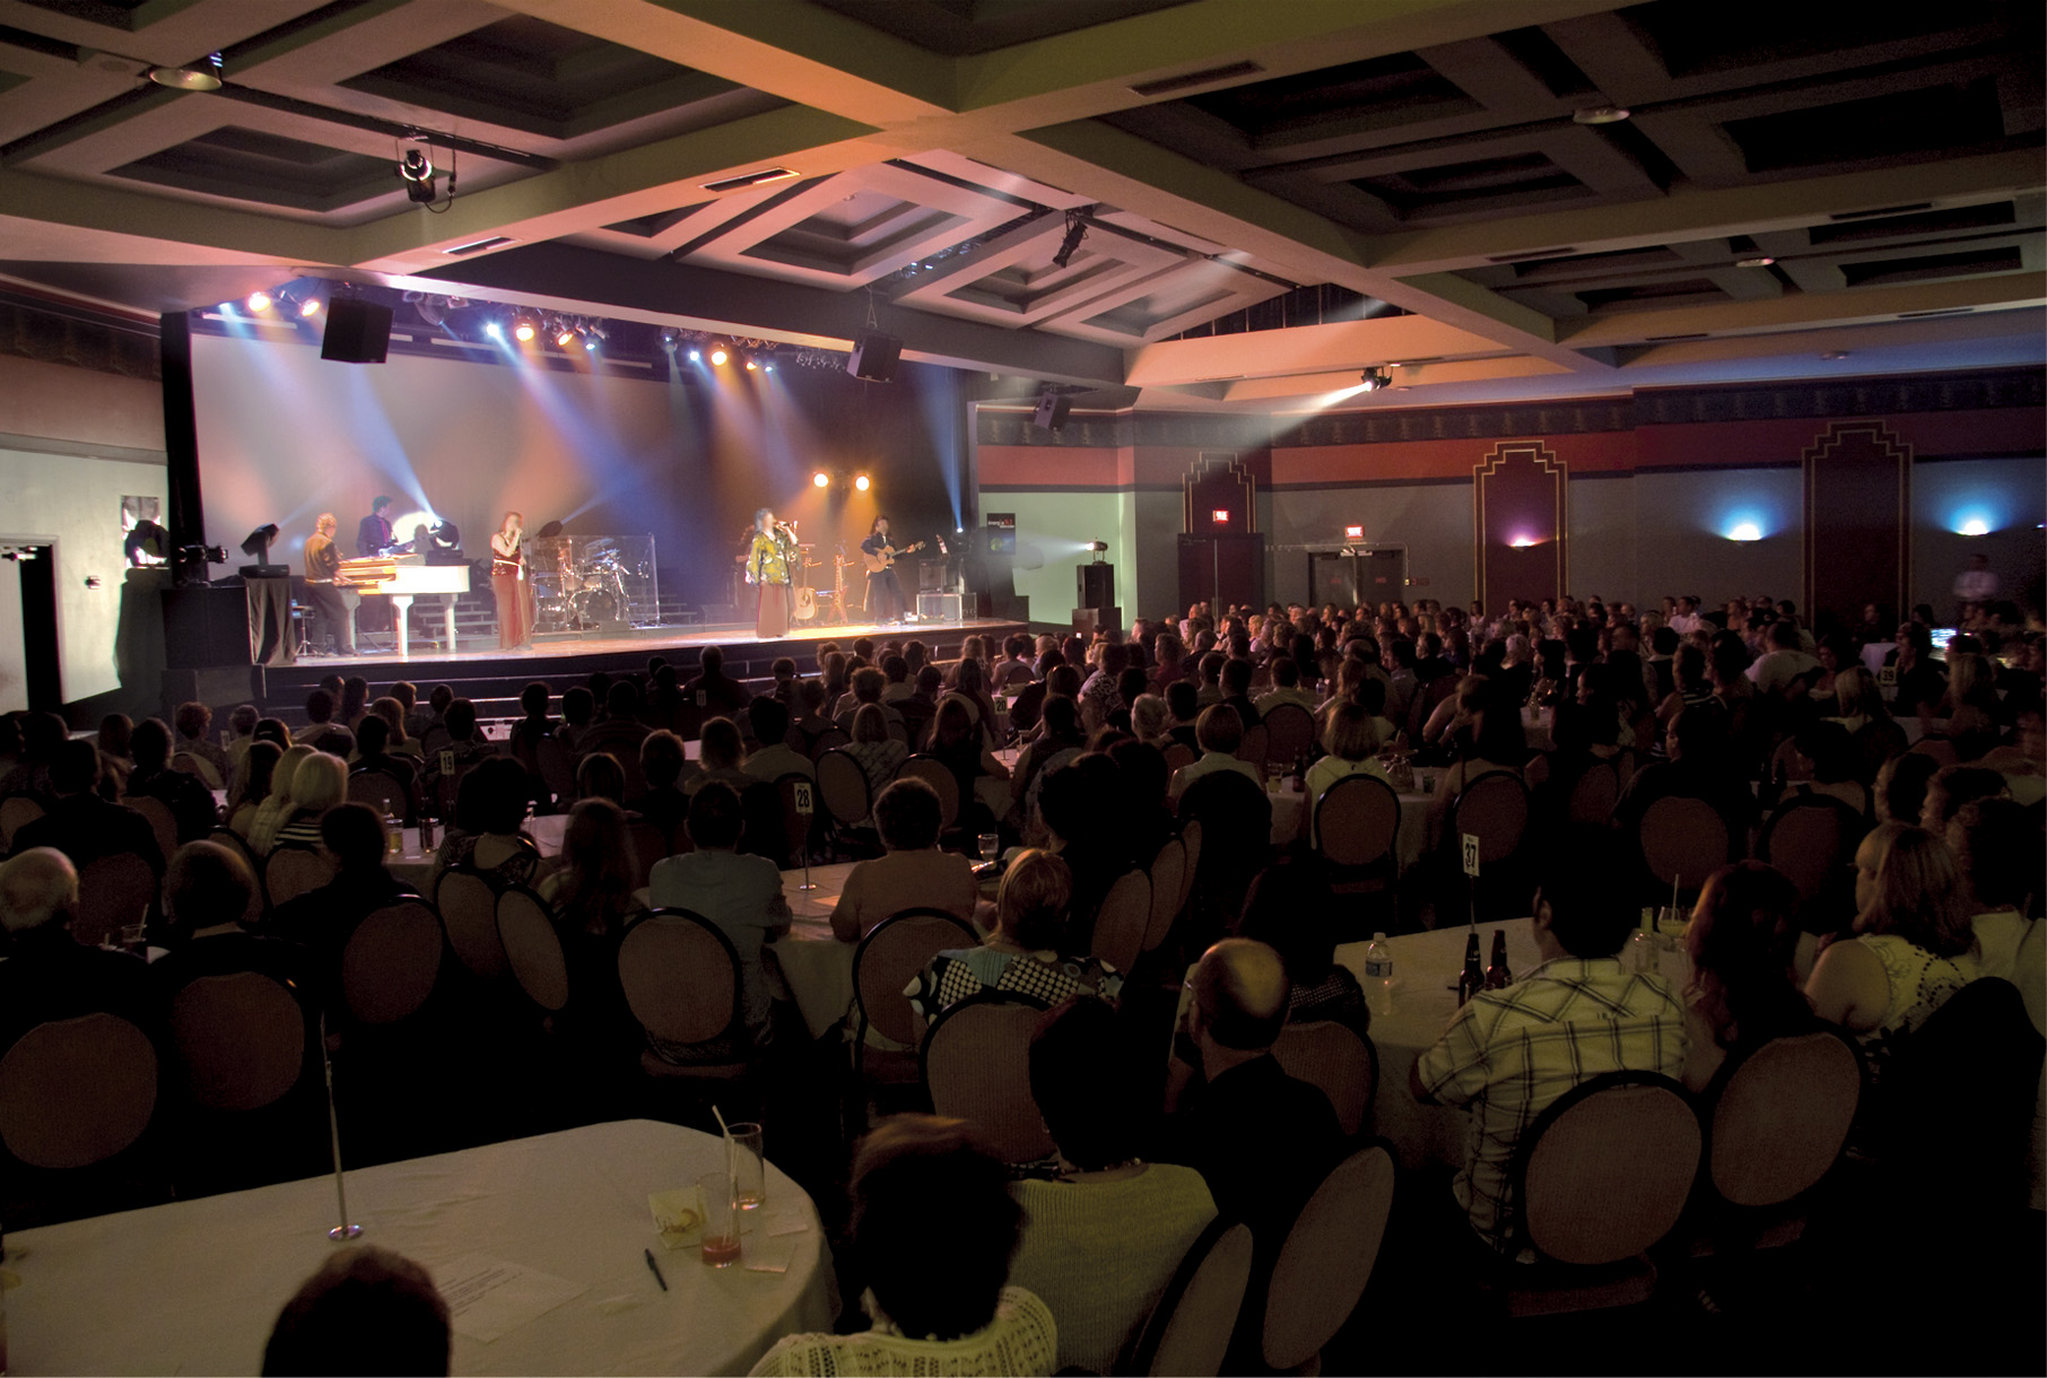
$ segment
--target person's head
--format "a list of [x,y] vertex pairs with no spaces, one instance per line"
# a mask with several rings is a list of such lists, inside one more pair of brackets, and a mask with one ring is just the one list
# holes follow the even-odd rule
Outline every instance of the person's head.
[[596,798],[580,800],[573,806],[563,835],[562,856],[577,898],[585,900],[604,895],[619,897],[631,892],[636,870],[634,851],[624,810],[610,799]]
[[1032,1035],[1027,1055],[1031,1095],[1064,1161],[1080,1171],[1100,1171],[1129,1163],[1138,1154],[1143,1121],[1139,1108],[1142,1073],[1125,1029],[1106,1001],[1076,994],[1042,1015]]
[[738,770],[744,755],[743,737],[734,721],[727,717],[715,717],[705,721],[700,728],[700,763],[705,770]]
[[1960,764],[1939,768],[1928,781],[1919,818],[1920,826],[1939,835],[1962,805],[1981,799],[1994,798],[2008,793],[2008,784],[2000,772],[1984,766]]
[[397,698],[390,696],[383,696],[375,699],[370,703],[366,717],[375,717],[383,722],[387,729],[385,740],[386,746],[405,742],[404,717],[405,709]]
[[290,806],[294,779],[303,763],[317,754],[312,747],[302,744],[295,744],[284,750],[272,773],[270,790],[265,799],[276,809],[285,809]]
[[78,876],[75,866],[63,852],[48,846],[27,849],[0,864],[0,923],[9,935],[18,935],[54,924],[67,924],[78,903]]
[[788,732],[790,721],[789,712],[785,705],[772,697],[762,695],[751,700],[747,709],[756,742],[765,747],[782,743]]
[[1208,1044],[1231,1053],[1255,1055],[1266,1051],[1276,1042],[1286,1020],[1291,986],[1281,954],[1266,943],[1244,938],[1227,938],[1207,949],[1190,975],[1192,998],[1185,1017],[1185,1028],[1208,1057]]
[[264,741],[251,742],[241,766],[230,811],[245,804],[261,804],[271,791],[274,772],[284,752],[275,743]]
[[237,706],[229,713],[228,721],[231,731],[238,737],[250,736],[254,731],[261,715],[253,704],[244,703]]
[[306,1375],[447,1375],[450,1364],[450,1320],[447,1306],[426,1270],[406,1257],[373,1245],[356,1245],[334,1252],[282,1308],[265,1347],[262,1371],[266,1378]]
[[1041,716],[1047,739],[1057,743],[1078,746],[1083,739],[1083,726],[1078,703],[1073,697],[1055,693],[1047,696],[1041,708]]
[[942,805],[936,791],[928,784],[914,777],[894,780],[882,790],[874,802],[873,809],[877,830],[886,849],[891,852],[929,850],[936,847],[943,825]]
[[428,697],[429,708],[435,716],[444,718],[449,708],[455,700],[456,696],[452,686],[442,682],[430,689]]
[[890,519],[885,515],[878,515],[872,525],[870,535],[876,535],[887,536],[890,529]]
[[764,533],[770,531],[776,519],[771,508],[763,507],[756,510],[754,517],[754,525],[756,530]]
[[146,718],[134,726],[130,739],[130,755],[138,771],[145,774],[163,769],[167,765],[171,753],[172,741],[170,731],[160,719]]
[[507,837],[517,834],[522,824],[530,793],[530,785],[524,767],[511,758],[499,756],[485,759],[472,768],[464,778],[464,786],[474,782],[484,794],[478,805],[476,824],[480,832]]
[[372,805],[352,801],[339,804],[325,811],[320,820],[321,845],[334,857],[344,875],[374,874],[383,867],[386,842],[382,818]]
[[705,646],[700,653],[700,665],[703,675],[707,678],[722,678],[723,648],[716,646]]
[[317,752],[300,762],[292,777],[290,801],[293,812],[320,813],[342,801],[346,795],[347,766],[341,759],[323,752]]
[[1874,786],[1877,818],[1881,821],[1895,821],[1906,824],[1916,823],[1921,816],[1929,785],[1939,766],[1932,756],[1921,752],[1905,752],[1886,761],[1878,770]]
[[326,723],[333,718],[337,704],[335,696],[325,689],[315,689],[308,694],[304,704],[304,710],[311,724]]
[[333,513],[322,513],[317,517],[315,528],[318,535],[325,537],[332,538],[337,528],[337,519]]
[[[611,683],[607,688],[605,696],[605,709],[608,717],[614,720],[630,720],[638,715],[642,702],[640,691],[636,681],[622,678]],[[450,730],[453,731],[451,710]]]
[[[205,704],[197,701],[187,701],[178,706],[174,714],[174,722],[180,742],[204,741],[212,720],[212,712]],[[254,720],[252,715],[251,726]]]
[[1140,741],[1150,743],[1163,736],[1170,724],[1170,711],[1164,698],[1154,694],[1145,693],[1139,695],[1131,704],[1131,717],[1133,730]]
[[546,717],[551,697],[550,687],[545,682],[535,681],[529,683],[522,689],[519,700],[522,712],[529,718],[542,719]]
[[1104,840],[1116,830],[1115,812],[1119,806],[1124,781],[1108,758],[1089,752],[1075,758],[1064,767],[1044,774],[1040,788],[1039,808],[1042,821],[1055,840],[1061,843]]
[[957,693],[948,693],[941,699],[933,721],[932,740],[935,745],[951,746],[977,739],[977,727],[974,710],[970,700]]
[[1381,745],[1376,719],[1362,704],[1342,701],[1331,710],[1323,737],[1323,749],[1329,754],[1343,760],[1353,762],[1361,761],[1376,753]]
[[686,823],[687,832],[693,844],[701,850],[732,850],[737,846],[743,832],[743,812],[740,794],[728,782],[714,780],[702,784],[691,798]]
[[1615,834],[1603,828],[1581,826],[1568,829],[1561,843],[1548,853],[1535,899],[1535,917],[1538,933],[1546,929],[1558,945],[1571,956],[1587,959],[1613,956],[1627,940],[1638,919],[1633,896],[1623,878],[1632,874],[1630,860]]
[[622,805],[626,786],[624,772],[618,760],[609,752],[592,752],[582,757],[576,766],[576,794],[578,799],[601,797]]
[[1755,860],[1726,865],[1710,876],[1696,901],[1685,936],[1694,969],[1693,987],[1701,996],[1701,1007],[1723,1047],[1738,1042],[1753,1045],[1790,1031],[1811,1015],[1798,985],[1792,962],[1800,933],[1797,920],[1800,898],[1796,885],[1777,868]]
[[1072,874],[1065,860],[1049,852],[1033,848],[1022,850],[1010,861],[1001,881],[996,902],[998,930],[1009,940],[1028,950],[1060,949],[1063,943],[1072,888]]
[[883,672],[872,667],[864,667],[851,674],[851,691],[856,702],[862,704],[878,703],[886,686],[886,677]]
[[170,858],[163,880],[162,897],[163,917],[169,929],[180,938],[189,938],[195,931],[240,921],[256,891],[256,879],[241,854],[225,846],[208,841],[192,841],[181,846]]
[[889,685],[908,683],[910,671],[908,662],[901,654],[891,654],[884,657],[881,664],[881,669]]
[[1196,739],[1204,753],[1233,754],[1241,744],[1244,732],[1243,719],[1235,708],[1227,704],[1215,704],[1202,711],[1196,723]]
[[2038,825],[2028,820],[2025,808],[2010,798],[1992,797],[1970,801],[1957,809],[1945,826],[1944,837],[1955,857],[1972,914],[2011,907],[2022,909],[2041,883]]
[[451,739],[457,743],[469,741],[475,736],[477,727],[477,714],[473,702],[466,698],[455,698],[449,705],[444,716],[445,727]]
[[366,714],[355,735],[358,750],[365,759],[382,756],[389,748],[390,724],[383,718],[374,714]]
[[1199,710],[1199,691],[1194,684],[1184,679],[1176,679],[1166,685],[1165,698],[1175,724],[1184,724],[1194,721]]
[[[1865,934],[1899,936],[1938,957],[1953,957],[1969,950],[1973,937],[1964,893],[1954,855],[1940,836],[1921,828],[1900,827],[1891,836],[1877,861],[1870,897],[1856,918],[1856,929]],[[1863,857],[1858,851],[1858,873],[1863,869]],[[1858,901],[1864,887],[1858,874]],[[1890,824],[1871,833],[1872,839]]]
[[683,742],[672,730],[660,729],[648,734],[640,743],[639,754],[642,777],[650,790],[672,788],[681,775],[686,761],[686,750]]
[[523,531],[523,514],[517,511],[507,511],[504,515],[502,529],[506,534],[517,534]]
[[1328,977],[1334,962],[1335,928],[1328,922],[1333,900],[1329,870],[1319,858],[1310,853],[1305,858],[1287,858],[1268,866],[1253,879],[1234,930],[1236,936],[1265,943],[1279,953],[1290,981],[1296,986],[1317,984]]
[[[852,1165],[848,1230],[853,1255],[880,1311],[903,1334],[944,1340],[969,1335],[992,1322],[1020,1231],[1023,1213],[1008,1190],[1008,1170],[965,1121],[911,1113],[886,1119],[859,1144]],[[927,1228],[934,1202],[943,1202],[947,1237],[944,1248],[933,1248]]]

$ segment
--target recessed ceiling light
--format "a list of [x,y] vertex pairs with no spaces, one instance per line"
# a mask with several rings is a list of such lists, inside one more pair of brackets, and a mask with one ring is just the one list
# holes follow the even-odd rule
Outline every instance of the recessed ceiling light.
[[1777,260],[1773,257],[1765,255],[1744,258],[1736,260],[1735,266],[1739,268],[1764,268],[1773,265]]
[[148,76],[152,82],[171,89],[199,92],[217,91],[222,87],[222,58],[220,52],[215,52],[198,62],[186,67],[156,67],[149,70]]
[[1575,123],[1582,125],[1599,125],[1615,123],[1627,120],[1631,112],[1625,107],[1613,105],[1599,105],[1575,110],[1572,117]]

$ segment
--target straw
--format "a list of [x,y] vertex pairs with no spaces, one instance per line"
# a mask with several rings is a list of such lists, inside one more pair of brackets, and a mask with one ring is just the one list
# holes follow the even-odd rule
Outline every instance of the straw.
[[1673,923],[1678,918],[1680,911],[1680,903],[1679,892],[1681,881],[1681,875],[1674,875],[1673,882],[1673,893],[1671,909],[1671,915]]
[[722,1134],[729,1140],[732,1135],[729,1127],[717,1105],[713,1103],[711,1107],[715,1118],[720,1126]]

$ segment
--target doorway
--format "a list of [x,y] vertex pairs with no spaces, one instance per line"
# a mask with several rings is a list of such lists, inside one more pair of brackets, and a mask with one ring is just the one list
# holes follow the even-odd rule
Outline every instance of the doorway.
[[1309,556],[1309,588],[1314,606],[1333,603],[1346,607],[1406,600],[1405,546],[1376,546],[1368,548],[1348,547],[1333,551],[1311,552]]
[[58,658],[57,618],[53,544],[0,540],[0,711],[58,711],[61,706],[61,676]]

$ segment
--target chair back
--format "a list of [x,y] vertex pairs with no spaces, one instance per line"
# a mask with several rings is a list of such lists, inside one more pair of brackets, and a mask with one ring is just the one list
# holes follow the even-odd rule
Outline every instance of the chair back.
[[1361,773],[1341,777],[1314,802],[1314,836],[1317,851],[1337,866],[1356,867],[1375,864],[1391,853],[1398,836],[1402,808],[1397,794],[1387,782],[1372,775]]
[[197,777],[211,790],[223,789],[225,785],[218,768],[204,757],[190,751],[180,751],[173,754],[170,761],[170,768]]
[[849,734],[842,729],[832,727],[819,734],[812,744],[813,761],[821,758],[823,754],[850,745],[852,740]]
[[137,1142],[148,1126],[158,1097],[158,1062],[150,1040],[133,1023],[107,1012],[93,1012],[80,1017],[40,1024],[27,1031],[0,1059],[0,1140],[14,1157],[31,1167],[59,1170],[83,1168],[110,1158]]
[[160,800],[148,795],[132,795],[123,797],[123,802],[142,815],[149,824],[154,835],[161,855],[167,864],[179,846],[177,820],[169,806]]
[[251,878],[257,882],[252,888],[252,893],[239,922],[245,927],[254,927],[264,918],[266,901],[261,879],[263,868],[250,850],[245,839],[227,827],[221,826],[214,829],[209,835],[208,840],[220,845],[239,856],[248,867]]
[[272,1104],[292,1090],[304,1070],[307,1038],[304,1011],[286,986],[263,972],[249,970],[197,977],[177,989],[170,1002],[170,1033],[180,1079],[191,1103],[207,1110],[250,1111]]
[[1705,800],[1682,796],[1667,796],[1652,803],[1641,818],[1638,841],[1647,869],[1661,887],[1676,886],[1696,891],[1714,871],[1729,861],[1731,848],[1728,826],[1715,808]]
[[326,884],[334,878],[337,870],[336,863],[314,846],[293,843],[274,847],[266,859],[263,874],[263,885],[270,904],[274,908]]
[[1165,749],[1163,754],[1169,775],[1194,762],[1198,757],[1194,749],[1181,742],[1176,741]]
[[1700,1123],[1682,1086],[1668,1077],[1642,1072],[1616,1072],[1588,1078],[1549,1106],[1522,1137],[1512,1168],[1511,1199],[1518,1209],[1516,1229],[1541,1255],[1564,1264],[1603,1265],[1638,1256],[1663,1238],[1679,1220],[1697,1171],[1701,1150]]
[[670,835],[655,823],[644,817],[628,822],[627,831],[634,870],[634,885],[636,889],[648,886],[651,872],[655,865],[675,850]]
[[575,761],[565,744],[550,734],[536,740],[534,744],[534,771],[557,802],[573,799],[575,795]]
[[1218,1218],[1210,1223],[1189,1249],[1137,1337],[1127,1362],[1117,1366],[1117,1372],[1145,1375],[1185,1375],[1189,1378],[1215,1378],[1221,1371],[1249,1281],[1254,1256],[1250,1228]]
[[456,866],[442,873],[434,898],[448,943],[463,966],[478,976],[493,982],[504,976],[509,965],[496,920],[496,892],[487,879],[469,866]]
[[933,1022],[925,1036],[920,1056],[921,1079],[936,1114],[964,1119],[976,1125],[1005,1163],[1031,1163],[1050,1157],[1056,1149],[1030,1091],[1028,1053],[1030,1040],[1044,1011],[1039,1003],[988,993],[951,1005]]
[[0,800],[0,852],[11,851],[13,835],[22,826],[44,816],[45,811],[42,805],[33,798],[26,795],[12,795]]
[[1933,737],[1923,737],[1909,748],[1910,753],[1926,755],[1934,759],[1942,767],[1958,764],[1959,758],[1953,743],[1945,738]]
[[409,811],[409,800],[406,788],[397,778],[381,770],[373,769],[362,769],[350,774],[347,783],[347,796],[350,801],[368,804],[387,816],[403,819]]
[[1153,951],[1165,941],[1179,913],[1187,880],[1187,854],[1184,842],[1179,837],[1171,837],[1161,846],[1150,867],[1151,910],[1142,948],[1144,952]]
[[913,778],[920,779],[936,792],[940,800],[942,828],[950,829],[956,824],[961,803],[957,780],[948,766],[933,757],[921,755],[911,755],[898,766],[895,779]]
[[1711,1184],[1722,1198],[1739,1207],[1768,1207],[1787,1202],[1818,1183],[1840,1157],[1861,1096],[1862,1072],[1856,1052],[1835,1032],[1820,1031],[1772,1040],[1753,1051],[1724,1076],[1709,1116],[1707,1162]]
[[365,1026],[392,1025],[417,1012],[427,1001],[437,983],[443,952],[443,935],[432,908],[420,900],[406,900],[373,912],[350,934],[341,958],[341,984],[344,1006],[351,1017]]
[[1378,1074],[1378,1055],[1371,1041],[1340,1021],[1328,1020],[1286,1024],[1272,1052],[1287,1075],[1317,1087],[1327,1096],[1346,1137],[1361,1133],[1371,1117]]
[[1797,886],[1801,899],[1809,904],[1830,890],[1852,885],[1854,854],[1871,825],[1841,800],[1823,796],[1796,798],[1774,812],[1763,828],[1758,845],[1759,857],[1783,872]]
[[1269,730],[1262,721],[1245,729],[1239,746],[1234,755],[1238,759],[1256,767],[1262,776],[1265,772],[1269,749]]
[[858,827],[871,813],[872,804],[869,784],[865,770],[858,761],[846,752],[834,749],[821,752],[816,759],[818,787],[826,809],[841,827]]
[[1295,1370],[1311,1362],[1347,1320],[1361,1298],[1376,1261],[1393,1201],[1396,1178],[1394,1159],[1388,1145],[1381,1141],[1365,1146],[1337,1166],[1303,1207],[1279,1252],[1270,1283],[1262,1332],[1262,1352],[1267,1366],[1283,1371]]
[[81,869],[79,879],[79,901],[70,927],[74,937],[83,944],[97,947],[124,927],[143,922],[159,891],[158,874],[140,857],[128,852],[99,857]]
[[559,1012],[568,1004],[569,990],[566,958],[549,910],[538,894],[524,886],[513,885],[497,895],[496,916],[500,939],[511,969],[521,988],[536,1005],[550,1014]]
[[1291,770],[1303,754],[1312,751],[1316,743],[1315,720],[1309,710],[1299,704],[1281,702],[1264,715],[1262,723],[1267,735],[1265,760],[1278,770]]
[[742,1015],[740,966],[735,947],[724,933],[703,916],[684,909],[662,908],[648,912],[629,924],[618,953],[618,969],[627,1004],[634,1017],[650,1035],[669,1043],[696,1044],[716,1039],[734,1027]]
[[1129,973],[1144,950],[1152,920],[1152,889],[1150,877],[1142,870],[1132,869],[1113,883],[1098,908],[1092,932],[1091,954],[1121,973]]
[[1620,772],[1613,764],[1601,763],[1588,767],[1574,784],[1567,805],[1568,821],[1572,823],[1603,826],[1609,822],[1621,790]]
[[1467,781],[1455,803],[1453,835],[1474,834],[1479,838],[1480,862],[1485,865],[1499,865],[1515,855],[1526,829],[1530,813],[1527,789],[1521,778],[1508,770],[1486,771]]
[[947,911],[915,907],[895,914],[871,930],[856,947],[853,964],[854,1000],[862,1030],[870,1028],[899,1044],[915,1046],[924,1034],[923,1021],[911,1005],[903,990],[940,950],[975,946],[979,940],[971,926]]
[[1183,912],[1192,895],[1202,854],[1204,827],[1199,817],[1187,817],[1181,823],[1180,838],[1186,854],[1182,886],[1177,908]]

